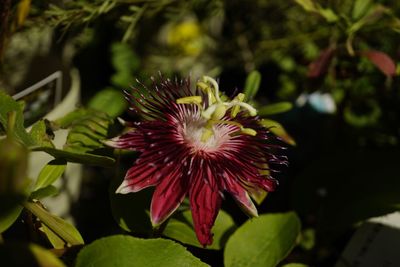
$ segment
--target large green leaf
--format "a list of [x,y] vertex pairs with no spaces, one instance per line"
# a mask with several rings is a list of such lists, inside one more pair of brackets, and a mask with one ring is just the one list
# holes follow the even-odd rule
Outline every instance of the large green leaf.
[[231,267],[235,266],[242,267],[274,267],[289,254],[295,245],[300,232],[300,220],[294,212],[262,215],[260,217],[249,220],[245,223],[235,232],[230,237],[225,247],[224,260],[225,267]]
[[51,161],[44,166],[40,172],[33,190],[35,191],[42,188],[46,187],[52,184],[64,173],[67,163],[64,159],[57,159]]
[[31,137],[26,131],[24,126],[23,111],[23,107],[9,96],[0,90],[0,123],[4,129],[7,129],[8,115],[12,111],[16,112],[15,122],[13,132],[14,136],[21,142],[27,146],[31,146],[35,144],[33,139]]
[[[170,219],[163,233],[166,236],[172,238],[181,242],[187,244],[194,246],[203,248],[203,246],[199,243],[193,228],[192,216],[190,211],[188,210],[181,213],[182,221],[174,218]],[[236,226],[233,220],[229,214],[221,210],[220,211],[214,225],[212,229],[213,237],[213,244],[205,248],[210,249],[215,249],[217,250],[223,248],[226,242],[230,235],[236,228]]]
[[184,267],[209,266],[192,255],[182,246],[170,240],[160,239],[141,239],[128,236],[117,235],[99,239],[82,249],[77,258],[75,267],[127,267],[136,266],[157,267],[161,266],[166,267]]
[[71,245],[79,245],[84,244],[82,237],[77,229],[69,223],[64,220],[63,219],[52,214],[39,205],[39,203],[31,202],[27,202],[23,205],[38,218],[44,224],[67,243]]

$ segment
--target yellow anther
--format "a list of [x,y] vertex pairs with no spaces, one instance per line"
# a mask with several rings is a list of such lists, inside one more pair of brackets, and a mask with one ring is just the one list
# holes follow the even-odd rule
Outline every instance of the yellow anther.
[[208,97],[209,105],[211,105],[215,103],[216,102],[216,98],[215,98],[213,90],[207,83],[200,81],[197,84],[197,85],[203,92],[207,93]]
[[214,111],[211,116],[211,119],[214,120],[219,120],[223,118],[225,116],[227,108],[226,108],[224,104],[217,104],[217,105]]
[[[234,105],[231,110],[231,117],[234,118],[235,118],[238,113],[240,110],[240,106],[238,105]],[[243,101],[245,97],[246,96],[242,93],[239,93],[234,99],[233,101],[243,102]]]
[[189,97],[185,97],[177,99],[176,102],[178,104],[194,104],[198,105],[202,103],[202,97],[200,96],[187,96]]
[[247,135],[254,136],[258,135],[257,134],[257,133],[254,129],[248,128],[242,128],[240,131],[240,133]]

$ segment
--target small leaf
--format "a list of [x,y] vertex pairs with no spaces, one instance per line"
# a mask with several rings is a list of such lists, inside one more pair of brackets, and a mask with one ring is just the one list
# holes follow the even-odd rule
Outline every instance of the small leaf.
[[263,116],[267,116],[281,113],[286,112],[292,109],[293,106],[292,103],[288,102],[280,102],[278,103],[270,104],[262,107],[258,109],[258,115]]
[[263,215],[259,217],[249,220],[234,232],[229,239],[226,245],[224,255],[224,266],[229,267],[235,266],[246,267],[274,267],[288,255],[295,245],[301,228],[300,221],[294,212],[283,213]]
[[41,188],[43,188],[48,186],[52,184],[64,173],[67,163],[64,159],[55,159],[46,164],[40,172],[33,190],[35,191]]
[[396,73],[396,66],[392,58],[385,53],[381,51],[372,50],[368,50],[361,53],[361,55],[366,57],[367,58],[383,73],[388,76],[394,76]]
[[86,267],[90,266],[103,267],[117,266],[120,267],[143,266],[155,266],[172,267],[183,266],[200,267],[209,266],[192,255],[182,246],[170,240],[160,239],[142,239],[129,236],[116,235],[103,238],[97,240],[82,249],[77,257],[75,267]]
[[355,0],[352,12],[352,18],[355,20],[357,20],[364,16],[369,10],[371,8],[372,0]]
[[49,228],[44,224],[42,224],[40,228],[39,228],[47,238],[48,240],[52,245],[55,249],[64,249],[67,244],[65,241],[56,234]]
[[34,244],[30,244],[29,247],[36,259],[37,263],[39,267],[67,267],[63,264],[64,263],[57,258],[56,258],[54,254],[47,250],[46,250],[39,246]]
[[[204,247],[199,243],[193,228],[193,224],[192,217],[190,210],[188,210],[181,213],[183,220],[179,220],[174,218],[170,219],[166,227],[163,232],[163,235],[174,239],[186,244],[202,248]],[[231,216],[222,210],[220,210],[217,217],[214,225],[212,229],[213,237],[213,241],[212,245],[205,247],[208,249],[213,249],[218,250],[223,248],[230,234],[237,228]]]
[[34,151],[43,151],[53,156],[58,159],[63,159],[69,162],[79,163],[84,164],[100,166],[104,167],[105,166],[110,166],[114,164],[115,160],[112,158],[106,156],[102,156],[88,153],[80,152],[75,152],[56,149],[52,148],[44,147],[38,147],[31,149]]
[[52,185],[48,185],[48,186],[40,188],[35,191],[31,193],[30,198],[39,200],[47,197],[56,195],[60,192],[59,191],[56,187]]
[[304,8],[304,10],[311,12],[316,12],[317,10],[317,8],[312,0],[295,0],[295,2]]
[[27,146],[32,146],[36,143],[34,141],[26,131],[24,126],[23,111],[23,107],[9,96],[0,90],[0,123],[5,130],[7,130],[7,126],[8,116],[9,112],[15,111],[16,113],[14,128],[13,132],[17,140],[18,140]]
[[46,125],[44,120],[40,120],[38,121],[32,125],[31,132],[30,130],[29,134],[37,146],[50,147],[54,147],[54,145],[51,140],[46,131]]
[[100,91],[92,98],[88,104],[88,107],[92,109],[99,110],[108,114],[110,117],[115,118],[123,113],[127,106],[127,101],[125,100],[121,91],[118,91],[112,88],[108,88]]
[[27,202],[23,204],[25,208],[26,208],[36,216],[44,224],[49,228],[61,238],[71,245],[79,245],[84,244],[82,237],[77,229],[69,223],[59,217],[53,215],[46,210],[37,203],[31,202]]
[[252,100],[257,93],[259,89],[261,81],[261,75],[257,70],[250,72],[246,79],[243,94],[244,92],[246,99],[244,99],[248,101]]
[[261,122],[262,125],[267,128],[274,134],[280,138],[285,142],[288,144],[295,146],[296,144],[295,140],[289,135],[281,124],[275,121],[267,119],[262,119]]

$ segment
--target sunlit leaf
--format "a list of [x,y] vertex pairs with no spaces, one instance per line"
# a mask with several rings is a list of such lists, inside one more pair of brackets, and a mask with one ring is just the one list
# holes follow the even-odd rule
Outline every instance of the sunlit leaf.
[[224,266],[229,267],[234,266],[247,267],[274,267],[288,255],[295,245],[301,228],[300,220],[294,212],[287,212],[289,213],[268,214],[249,220],[236,230],[229,239],[226,245],[224,253]]
[[67,163],[64,159],[55,159],[57,160],[53,160],[46,164],[40,172],[33,190],[37,190],[41,188],[47,187],[47,186],[52,184],[64,173]]
[[84,244],[82,237],[77,229],[69,223],[61,218],[54,215],[45,210],[42,206],[35,202],[27,202],[23,205],[26,208],[36,216],[44,224],[61,238],[71,245],[77,245]]
[[208,266],[192,255],[182,246],[170,240],[160,239],[141,239],[128,236],[117,235],[99,239],[82,249],[78,255],[76,262],[75,267],[86,267],[90,266],[103,267],[117,266],[120,267],[143,266],[161,266],[166,267],[189,266],[193,267]]
[[258,71],[254,70],[255,71],[250,72],[247,77],[245,83],[244,89],[243,92],[245,95],[247,101],[252,100],[257,93],[259,89],[261,81],[261,75]]
[[[167,225],[162,234],[186,244],[194,246],[204,248],[199,242],[193,229],[193,225],[192,216],[190,210],[188,210],[181,213],[182,219],[177,219],[173,218],[169,220]],[[217,217],[214,225],[212,229],[213,237],[213,241],[212,245],[205,247],[208,249],[215,249],[217,250],[223,248],[230,234],[236,229],[236,225],[230,215],[222,210],[220,210]]]

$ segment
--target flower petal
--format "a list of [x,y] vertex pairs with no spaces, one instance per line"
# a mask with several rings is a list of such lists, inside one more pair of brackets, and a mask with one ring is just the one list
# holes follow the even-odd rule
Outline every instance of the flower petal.
[[139,164],[129,169],[122,183],[116,191],[116,193],[125,194],[133,192],[137,192],[145,188],[156,185],[159,181],[162,174],[162,170],[160,171],[155,165],[149,164]]
[[209,177],[202,177],[202,171],[200,170],[198,174],[194,178],[193,182],[195,183],[191,185],[189,194],[192,216],[194,224],[194,228],[198,239],[200,243],[204,246],[211,245],[213,241],[211,230],[219,211],[221,203],[221,193],[216,182],[213,177],[211,172],[208,167],[206,175]]
[[152,225],[157,226],[164,222],[179,206],[183,200],[186,195],[188,186],[188,179],[182,179],[182,173],[180,173],[179,168],[177,168],[167,175],[163,177],[161,183],[157,186],[152,198],[151,206],[150,210]]
[[225,186],[225,190],[231,194],[234,198],[238,204],[243,210],[245,212],[250,216],[253,217],[257,217],[258,213],[256,208],[245,188],[244,188],[236,181],[235,181],[233,177],[229,177],[228,175],[225,175],[224,180]]

